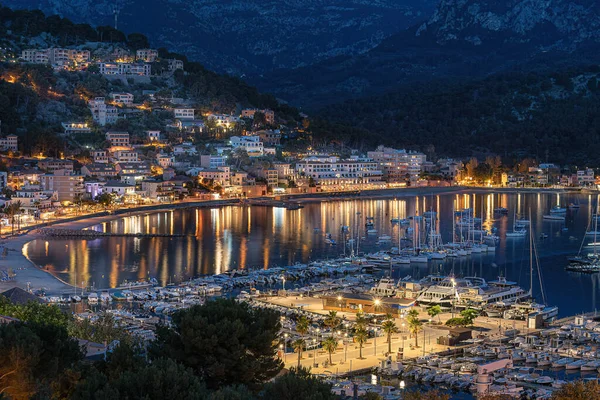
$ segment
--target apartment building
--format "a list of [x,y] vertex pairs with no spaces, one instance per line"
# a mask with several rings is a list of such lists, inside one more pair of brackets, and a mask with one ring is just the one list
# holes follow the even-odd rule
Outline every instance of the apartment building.
[[173,166],[174,162],[174,157],[172,156],[173,155],[160,153],[156,155],[156,157],[157,163],[163,168],[167,168]]
[[14,152],[18,151],[18,136],[14,135],[15,134],[10,134],[3,138],[0,138],[0,150],[5,151],[14,151]]
[[71,160],[46,158],[38,162],[38,168],[45,171],[50,172],[65,171],[68,173],[72,173],[74,170],[74,162]]
[[107,178],[114,177],[118,175],[116,168],[112,165],[105,163],[93,163],[84,165],[81,169],[81,174],[86,177],[98,177]]
[[151,73],[151,68],[150,64],[144,63],[136,63],[106,62],[98,63],[99,69],[101,74],[108,75],[132,75],[149,76]]
[[250,157],[258,157],[264,155],[264,146],[259,136],[232,136],[230,139],[230,143],[233,149],[242,149],[246,151]]
[[255,133],[258,135],[265,146],[279,146],[281,141],[281,132],[278,130],[262,130]]
[[109,95],[111,98],[113,103],[118,104],[126,105],[129,106],[133,104],[134,99],[134,95],[130,93],[116,93],[114,92]]
[[21,58],[27,62],[39,64],[48,64],[50,59],[50,53],[49,49],[44,49],[40,50],[36,49],[28,49],[22,51]]
[[114,160],[114,162],[119,163],[123,163],[138,162],[139,160],[139,155],[136,151],[126,150],[117,150],[112,153],[112,156]]
[[205,169],[198,172],[198,178],[200,182],[211,181],[222,186],[229,186],[230,184],[231,173],[229,167],[221,167],[217,169]]
[[125,132],[108,131],[105,135],[106,136],[106,140],[110,142],[111,146],[125,147],[129,147],[130,143],[130,137],[129,133]]
[[86,63],[90,61],[91,56],[90,51],[86,50],[82,50],[59,48],[53,48],[49,50],[49,60],[50,64],[57,66],[66,66],[72,64],[77,64]]
[[313,178],[316,184],[335,187],[359,185],[374,185],[382,183],[382,172],[379,167],[379,163],[368,159],[357,159],[341,160],[336,157],[310,157],[301,161],[296,164],[296,172],[300,175],[309,178]]
[[274,119],[274,111],[273,111],[269,109],[262,109],[251,108],[247,109],[243,109],[241,113],[241,117],[245,118],[249,118],[253,119],[256,112],[262,113],[265,117],[267,124],[274,124],[275,120]]
[[68,122],[66,123],[64,122],[60,124],[63,128],[63,132],[65,135],[80,134],[90,133],[91,132],[91,128],[89,127],[87,123],[73,122]]
[[68,171],[57,171],[53,174],[45,174],[40,176],[40,185],[43,191],[53,191],[57,193],[57,200],[63,202],[72,202],[77,199],[78,196],[83,194],[85,190],[83,183],[84,179],[82,175],[69,174]]
[[107,105],[104,97],[97,97],[87,102],[89,107],[94,121],[101,126],[105,126],[107,124],[112,124],[116,122],[118,118],[118,113],[116,107]]
[[182,60],[172,59],[167,59],[169,72],[170,71],[183,70],[184,68],[184,64]]
[[413,181],[417,180],[419,175],[422,171],[423,165],[426,161],[426,156],[422,153],[403,150],[399,150],[383,146],[379,146],[375,151],[368,151],[367,157],[377,162],[380,166],[383,173],[383,178],[386,182],[391,183],[405,182],[407,178]]
[[142,60],[148,63],[150,63],[155,62],[158,57],[158,51],[154,49],[138,49],[136,52],[136,59],[138,60]]
[[220,155],[200,155],[200,166],[209,169],[216,169],[227,165],[227,157]]
[[208,119],[213,121],[217,124],[216,125],[221,127],[228,128],[237,123],[241,120],[240,119],[239,117],[226,114],[210,114],[212,115],[208,115]]
[[145,162],[137,162],[135,163],[117,163],[115,166],[120,175],[128,174],[143,175],[151,175],[151,169],[149,164]]
[[195,117],[195,112],[193,108],[174,108],[173,110],[175,119],[188,120],[193,120]]
[[56,192],[50,191],[45,191],[39,188],[23,188],[16,191],[10,201],[20,202],[22,208],[26,210],[30,210],[34,211],[52,208],[52,200],[57,201],[57,196]]
[[91,55],[89,50],[83,50],[59,48],[51,48],[49,49],[31,49],[23,50],[21,56],[22,59],[28,62],[40,64],[51,64],[54,66],[67,66],[73,64],[80,64],[90,62]]

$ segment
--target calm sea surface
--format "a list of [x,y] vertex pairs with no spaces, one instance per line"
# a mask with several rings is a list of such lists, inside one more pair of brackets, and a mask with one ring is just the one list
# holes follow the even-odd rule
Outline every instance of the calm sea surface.
[[[561,316],[600,308],[600,275],[586,275],[564,271],[567,256],[579,252],[589,219],[599,200],[597,195],[543,193],[537,194],[488,193],[480,194],[457,194],[402,197],[391,199],[334,201],[309,204],[299,210],[265,207],[229,207],[210,209],[189,209],[126,217],[90,228],[110,232],[183,234],[183,237],[155,237],[151,238],[109,237],[92,240],[35,240],[25,247],[26,255],[36,264],[72,284],[101,287],[116,287],[124,281],[155,277],[162,285],[183,280],[199,275],[219,273],[232,269],[249,268],[265,268],[336,257],[344,253],[342,225],[348,226],[352,237],[360,236],[360,251],[376,251],[397,245],[399,227],[389,221],[393,217],[404,218],[430,210],[438,211],[438,228],[444,242],[452,241],[453,209],[473,208],[477,217],[483,216],[483,227],[489,229],[496,228],[501,240],[495,253],[431,262],[427,265],[394,268],[393,274],[397,278],[407,276],[422,277],[432,273],[453,273],[458,276],[482,276],[491,280],[502,274],[528,288],[530,283],[528,239],[505,239],[504,232],[512,230],[513,213],[527,217],[530,212],[541,269],[541,279],[547,303],[559,306]],[[571,203],[581,204],[579,210],[568,210],[565,223],[543,221],[542,216],[549,213],[551,207],[558,204],[565,206]],[[365,235],[364,223],[367,216],[373,217],[377,235]],[[540,277],[534,268],[534,293],[538,300],[542,300]],[[385,234],[392,236],[392,244],[377,245],[378,237]],[[502,216],[492,213],[495,207],[507,207],[510,214]],[[333,246],[325,242],[325,234],[330,232],[339,245]],[[542,232],[549,237],[543,240],[539,238]],[[593,235],[584,242],[593,241]],[[593,251],[584,247],[584,253]],[[401,236],[407,234],[402,227]]]

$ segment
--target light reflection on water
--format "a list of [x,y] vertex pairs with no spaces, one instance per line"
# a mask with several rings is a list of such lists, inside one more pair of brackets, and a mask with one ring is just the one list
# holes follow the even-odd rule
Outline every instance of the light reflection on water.
[[[566,256],[578,252],[591,212],[598,202],[598,195],[543,193],[462,193],[457,194],[406,197],[395,199],[351,200],[307,204],[300,210],[254,206],[179,210],[125,217],[90,228],[110,232],[161,234],[184,234],[177,237],[151,237],[147,238],[115,237],[86,240],[37,240],[30,243],[26,251],[32,261],[73,284],[94,283],[96,287],[118,286],[124,280],[136,280],[154,277],[163,284],[205,274],[219,273],[232,269],[265,268],[334,257],[350,250],[344,245],[340,227],[348,226],[352,237],[360,236],[361,251],[372,251],[385,248],[376,244],[378,236],[385,234],[392,236],[392,246],[398,243],[399,227],[390,223],[391,218],[404,218],[430,210],[438,211],[439,218],[434,227],[446,242],[451,241],[453,209],[473,208],[475,216],[483,218],[483,229],[497,228],[502,240],[495,254],[481,255],[432,263],[424,267],[406,266],[394,270],[394,275],[420,277],[435,272],[448,273],[452,271],[457,275],[477,275],[492,279],[501,273],[525,287],[529,285],[528,248],[527,239],[503,239],[504,232],[512,229],[513,215],[527,217],[530,209],[536,237],[543,231],[549,238],[538,243],[546,292],[549,303],[559,305],[563,315],[597,308],[598,277],[565,272]],[[578,211],[569,211],[565,224],[543,221],[542,217],[556,204],[565,206],[572,202],[582,205]],[[366,235],[364,224],[367,216],[373,217],[377,235]],[[325,233],[331,233],[339,245],[331,246],[324,242]],[[497,207],[509,208],[509,216],[500,216],[492,211]],[[534,272],[534,293],[539,293],[538,277]],[[568,233],[561,230],[562,226],[569,227]]]

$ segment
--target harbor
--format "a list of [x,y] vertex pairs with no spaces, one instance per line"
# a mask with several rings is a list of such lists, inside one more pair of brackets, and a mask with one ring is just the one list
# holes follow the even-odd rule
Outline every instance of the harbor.
[[[216,297],[230,297],[258,308],[275,309],[282,316],[278,356],[289,369],[299,364],[330,381],[336,393],[351,390],[376,391],[387,399],[399,398],[403,385],[432,385],[467,397],[486,391],[508,394],[515,397],[548,398],[554,389],[576,379],[596,379],[600,328],[592,307],[560,297],[558,274],[570,274],[568,258],[583,257],[579,248],[595,249],[595,235],[588,235],[591,215],[595,215],[595,197],[578,195],[576,208],[574,200],[561,199],[560,193],[421,196],[403,199],[343,200],[309,204],[302,207],[236,205],[219,209],[177,210],[100,221],[99,223],[52,229],[24,247],[24,254],[40,269],[56,275],[67,284],[59,291],[37,286],[30,290],[45,300],[73,312],[81,320],[108,313],[121,321],[133,335],[146,342],[153,339],[157,324],[169,323],[172,314]],[[215,262],[210,267],[198,252],[196,265],[203,269],[191,269],[177,259],[206,245]],[[152,270],[151,265],[171,258],[179,268],[176,271]],[[594,274],[559,275],[594,286]],[[121,256],[121,267],[118,270],[102,269],[100,262]],[[54,261],[58,254],[77,254],[66,267],[66,272]],[[573,297],[584,295],[595,304],[595,290],[580,290]],[[255,240],[270,240],[271,250],[267,255]],[[544,215],[561,215],[565,222],[548,221]],[[262,264],[252,264],[255,251],[260,251]],[[309,323],[308,329],[298,329],[298,322],[305,318]],[[557,202],[572,202],[574,206],[556,207]],[[244,251],[246,259],[236,258],[236,251]],[[302,339],[302,352],[292,344]],[[147,254],[131,263],[129,257]],[[395,326],[388,336],[384,327]],[[288,248],[283,238],[295,243]],[[531,205],[541,205],[534,214]],[[243,228],[238,240],[236,229]]]

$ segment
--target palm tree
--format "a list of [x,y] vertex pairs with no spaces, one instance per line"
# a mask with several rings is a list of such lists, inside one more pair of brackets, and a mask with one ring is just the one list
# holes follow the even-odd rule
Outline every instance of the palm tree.
[[354,331],[354,341],[359,344],[359,359],[363,359],[362,353],[363,345],[367,342],[368,338],[368,334],[365,328],[364,327],[360,327]]
[[292,344],[294,351],[298,353],[298,368],[302,367],[301,366],[301,363],[302,353],[304,349],[305,344],[305,340],[302,338],[298,338],[300,339],[295,340]]
[[329,363],[331,366],[332,362],[332,355],[335,351],[338,343],[334,336],[332,335],[324,340],[322,343],[323,348],[328,352],[329,356]]
[[426,309],[428,314],[433,320],[437,315],[439,320],[439,316],[442,312],[442,310],[440,306],[438,305],[433,305]]
[[331,335],[333,336],[335,328],[340,324],[340,319],[337,315],[337,311],[330,311],[324,321],[325,326],[329,327],[331,330]]
[[11,222],[12,235],[13,234],[14,236],[14,231],[15,217],[20,213],[21,207],[22,205],[20,201],[15,201],[17,202],[12,203],[4,208],[4,212],[7,216]]
[[363,312],[361,311],[356,314],[355,323],[357,329],[360,328],[366,328],[368,322]]
[[415,339],[415,347],[419,347],[418,344],[418,334],[422,329],[422,323],[419,318],[418,315],[418,311],[414,309],[410,310],[412,311],[409,311],[407,319],[409,331],[414,335]]
[[296,324],[296,330],[300,335],[305,336],[309,329],[310,322],[308,318],[305,316],[300,316],[297,321]]
[[388,354],[392,353],[391,352],[391,340],[392,334],[397,333],[398,329],[396,325],[393,317],[391,314],[387,314],[385,320],[382,324],[382,330],[386,333],[387,337],[388,349]]

